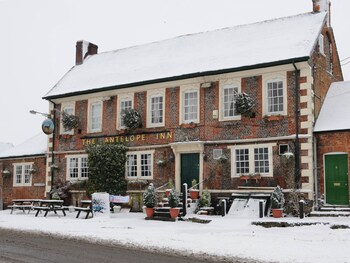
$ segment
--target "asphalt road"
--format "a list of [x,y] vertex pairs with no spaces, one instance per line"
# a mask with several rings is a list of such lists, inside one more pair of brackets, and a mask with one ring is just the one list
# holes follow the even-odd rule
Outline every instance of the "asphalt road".
[[100,263],[107,262],[130,263],[155,263],[159,262],[174,263],[192,263],[215,262],[250,263],[254,263],[251,261],[243,260],[221,259],[219,262],[212,259],[197,259],[187,256],[187,257],[165,254],[160,251],[151,252],[127,248],[123,247],[95,244],[79,240],[67,239],[40,234],[17,232],[19,231],[0,229],[0,263],[17,263],[21,262],[30,263],[52,262],[59,263]]

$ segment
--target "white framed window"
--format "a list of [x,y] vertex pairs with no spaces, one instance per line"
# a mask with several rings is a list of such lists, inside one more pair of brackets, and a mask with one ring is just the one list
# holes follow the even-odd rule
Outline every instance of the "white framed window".
[[263,75],[263,111],[264,115],[287,115],[287,89],[286,72],[279,74],[275,74]]
[[[64,102],[66,103],[62,103],[61,110],[61,112],[63,112],[69,115],[75,115],[75,103],[73,102]],[[61,118],[60,129],[60,133],[63,134],[70,134],[70,135],[74,134],[74,129],[72,129],[68,130],[63,127],[62,119]]]
[[14,173],[13,180],[13,185],[14,187],[19,186],[31,186],[32,184],[31,170],[32,168],[33,163],[16,163],[14,164],[13,165],[13,169]]
[[318,39],[319,51],[322,55],[325,55],[324,44],[324,37],[321,33]]
[[219,103],[220,115],[219,120],[221,121],[232,120],[237,120],[241,119],[241,115],[236,112],[235,107],[235,102],[237,95],[237,94],[241,92],[241,80],[239,79],[231,80],[233,79],[227,79],[229,80],[224,80],[220,81],[220,85],[219,96],[220,96]]
[[165,91],[163,90],[156,90],[154,91],[148,91],[147,96],[148,96],[147,119],[147,127],[160,127],[164,126],[165,120]]
[[128,93],[130,94],[126,94],[118,95],[118,99],[117,118],[117,128],[118,130],[126,128],[123,122],[122,115],[122,114],[125,110],[132,109],[134,106],[134,94],[132,93]]
[[180,124],[185,123],[199,123],[200,121],[200,115],[199,117],[200,110],[200,93],[199,84],[197,85],[180,86]]
[[273,176],[273,154],[272,147],[276,144],[262,144],[260,145],[249,145],[235,146],[229,147],[231,150],[231,177],[237,177],[241,175],[255,174],[259,174],[263,176]]
[[153,177],[153,158],[154,150],[152,151],[139,151],[129,152],[127,153],[126,170],[126,178],[129,179],[152,179]]
[[71,156],[66,156],[66,162],[67,160],[66,167],[66,176],[67,180],[73,181],[76,180],[81,180],[88,179],[89,172],[88,165],[88,156],[86,155],[69,155]]
[[89,133],[100,132],[102,131],[102,111],[103,111],[102,107],[103,105],[102,100],[98,99],[91,99],[93,100],[89,100],[88,107],[88,131]]

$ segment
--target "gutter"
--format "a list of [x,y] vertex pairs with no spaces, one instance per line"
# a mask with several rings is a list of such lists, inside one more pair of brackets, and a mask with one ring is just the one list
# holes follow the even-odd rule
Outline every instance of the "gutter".
[[186,79],[206,76],[210,76],[248,70],[264,68],[268,67],[277,66],[294,63],[309,61],[310,56],[305,56],[303,57],[295,58],[259,64],[234,68],[225,69],[209,71],[200,72],[192,73],[176,76],[157,79],[149,80],[119,85],[99,88],[62,94],[42,97],[42,99],[50,100],[55,99],[64,98],[74,96],[89,94],[97,92],[101,92],[132,87],[154,84],[159,83],[182,80]]

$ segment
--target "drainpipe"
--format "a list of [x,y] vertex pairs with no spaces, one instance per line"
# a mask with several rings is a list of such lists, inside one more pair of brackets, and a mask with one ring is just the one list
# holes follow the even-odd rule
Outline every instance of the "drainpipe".
[[[52,168],[52,165],[54,165],[54,154],[56,131],[56,105],[52,100],[48,100],[53,104],[53,117],[54,129],[52,135],[52,144],[51,155],[52,157],[51,162],[51,191],[54,185],[54,176],[55,170],[56,169]],[[50,198],[51,200],[51,196],[50,194]]]
[[317,211],[318,211],[319,207],[318,206],[318,181],[317,156],[317,143],[315,135],[313,138],[314,140],[313,145],[314,163],[314,170],[313,168],[314,176],[314,187],[315,191],[314,196],[314,210]]
[[295,154],[294,152],[295,160],[295,180],[297,188],[301,187],[300,186],[300,179],[299,172],[300,168],[299,157],[299,90],[298,75],[298,71],[299,71],[295,64],[295,62],[293,62],[293,64],[295,71],[295,119],[296,136],[295,141]]

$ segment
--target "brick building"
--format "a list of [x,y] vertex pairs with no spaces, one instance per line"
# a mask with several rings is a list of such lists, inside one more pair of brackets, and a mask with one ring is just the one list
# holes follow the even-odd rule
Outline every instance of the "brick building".
[[46,165],[47,136],[41,133],[16,146],[3,151],[0,154],[0,165],[1,187],[0,185],[1,198],[5,208],[11,203],[12,199],[27,199],[25,198],[34,199],[41,199],[45,197],[46,175],[47,170]]
[[[286,177],[295,177],[302,190],[309,194],[310,199],[314,198],[314,175],[313,132],[314,120],[318,116],[322,102],[318,98],[323,98],[332,82],[342,80],[342,74],[330,20],[330,1],[313,1],[313,12],[208,32],[183,36],[168,40],[98,54],[98,46],[85,41],[78,41],[76,47],[76,64],[43,98],[48,100],[56,123],[61,123],[61,117],[56,110],[77,116],[80,121],[79,127],[67,131],[60,125],[56,125],[55,133],[50,138],[48,153],[55,152],[54,161],[58,168],[54,178],[72,181],[88,178],[87,156],[84,149],[88,144],[123,142],[127,147],[126,180],[146,180],[158,186],[165,185],[172,176],[178,190],[183,182],[190,183],[193,178],[200,182],[200,191],[207,187],[212,194],[227,195],[245,187],[271,187],[278,184],[286,188]],[[121,112],[132,107],[141,115],[142,127],[130,132],[125,126],[121,118]],[[254,102],[250,114],[239,114],[235,107],[238,95],[246,93]],[[51,178],[48,171],[46,192],[50,190]],[[290,159],[284,158],[291,153],[295,156]]]
[[324,199],[327,204],[336,205],[349,205],[349,177],[348,173],[349,169],[350,137],[350,122],[348,114],[349,110],[350,92],[350,81],[345,82],[334,82],[331,86],[324,101],[320,114],[316,122],[314,131],[317,145],[317,171],[316,169],[317,186],[316,190],[320,195],[324,195]]

